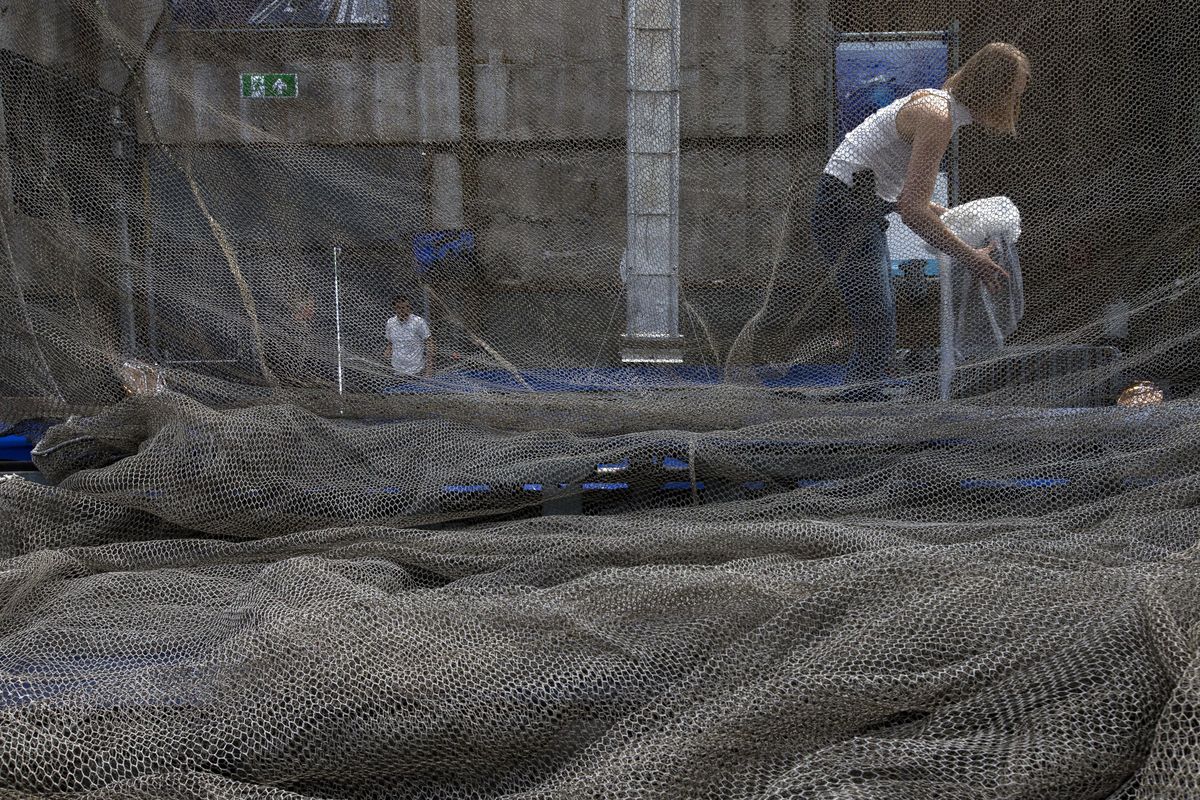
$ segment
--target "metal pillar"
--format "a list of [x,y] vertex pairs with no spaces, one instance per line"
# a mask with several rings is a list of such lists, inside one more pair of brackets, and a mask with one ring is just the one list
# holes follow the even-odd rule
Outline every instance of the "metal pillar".
[[957,363],[957,355],[955,351],[954,322],[954,285],[952,271],[956,266],[949,257],[942,255],[938,261],[940,304],[939,368],[939,399],[944,402],[950,401],[954,371]]
[[342,246],[334,246],[332,250],[333,280],[335,320],[337,382],[339,395],[344,394],[344,353],[341,321],[340,272],[340,257],[342,253]]
[[627,68],[627,243],[624,274],[626,286],[627,326],[622,349],[623,362],[676,363],[683,361],[678,322],[679,282],[680,35],[680,0],[630,0],[627,13]]

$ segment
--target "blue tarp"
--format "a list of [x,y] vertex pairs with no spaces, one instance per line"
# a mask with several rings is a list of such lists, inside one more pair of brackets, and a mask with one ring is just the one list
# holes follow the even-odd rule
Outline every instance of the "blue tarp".
[[31,461],[31,451],[34,445],[34,441],[26,435],[11,435],[0,437],[0,461],[6,461],[27,462]]
[[[701,366],[634,366],[609,368],[535,369],[522,371],[519,378],[511,372],[500,370],[481,370],[447,373],[428,380],[406,383],[385,389],[384,394],[462,393],[477,392],[600,392],[645,389],[696,388],[721,384],[721,371],[716,368]],[[842,385],[845,375],[845,365],[806,364],[793,366],[783,371],[767,368],[756,370],[760,385],[767,388],[824,388]]]
[[452,255],[467,258],[474,254],[475,238],[472,231],[452,229],[419,233],[413,235],[412,250],[418,273],[423,274],[428,273],[435,263]]

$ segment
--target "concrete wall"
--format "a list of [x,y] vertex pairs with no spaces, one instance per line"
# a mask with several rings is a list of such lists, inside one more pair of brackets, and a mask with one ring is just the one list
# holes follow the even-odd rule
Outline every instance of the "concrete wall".
[[516,153],[493,153],[481,157],[479,170],[484,264],[490,278],[510,284],[527,284],[545,289],[557,285],[578,287],[598,281],[614,281],[625,242],[625,158],[623,150],[614,149],[569,151],[525,149]]
[[164,5],[160,0],[104,0],[93,10],[74,9],[65,0],[61,2],[10,2],[0,5],[0,49],[11,50],[37,62],[74,74],[108,92],[119,92],[129,77],[126,61],[137,56],[150,35]]
[[[485,304],[476,319],[506,354],[540,352],[556,362],[607,356],[613,304],[621,302],[617,268],[625,237],[625,2],[621,0],[408,0],[392,4],[396,22],[389,30],[193,32],[159,28],[160,0],[106,0],[99,4],[0,2],[0,45],[112,93],[127,86],[127,63],[144,64],[133,95],[141,141],[178,150],[273,146],[289,169],[319,173],[320,148],[401,147],[425,153],[400,180],[421,186],[421,199],[396,210],[396,230],[469,226],[478,232]],[[1195,97],[1197,34],[1185,3],[1078,4],[1057,0],[1032,8],[1021,0],[865,3],[854,0],[684,0],[682,43],[681,265],[684,294],[724,341],[757,306],[773,273],[784,288],[780,318],[808,304],[829,306],[807,237],[808,200],[825,151],[825,30],[939,29],[955,18],[962,20],[964,56],[993,38],[1013,40],[1031,54],[1035,71],[1019,142],[968,132],[964,136],[963,195],[1010,194],[1025,211],[1031,339],[1077,330],[1116,293],[1149,290],[1170,277],[1154,254],[1154,236],[1195,218],[1186,190],[1197,169],[1196,122],[1180,98]],[[112,230],[67,219],[33,220],[4,209],[20,274],[32,286],[50,290],[57,278],[114,248]],[[294,101],[242,101],[237,83],[241,71],[297,71],[302,97]],[[350,169],[345,181],[378,193],[364,171]],[[4,159],[0,156],[0,195],[4,194]]]
[[[556,360],[607,350],[612,304],[621,302],[618,266],[625,239],[625,2],[570,3],[559,0],[476,0],[467,20],[455,0],[395,4],[395,25],[382,31],[187,31],[164,27],[150,43],[136,98],[141,141],[186,150],[270,145],[288,170],[324,172],[320,146],[409,146],[426,151],[425,166],[405,179],[425,185],[424,203],[397,210],[396,230],[469,226],[478,232],[486,306],[478,323],[512,352],[554,349]],[[754,310],[771,275],[797,292],[815,290],[821,279],[811,268],[805,221],[813,182],[824,154],[824,74],[828,0],[684,0],[682,42],[681,272],[684,291],[720,339],[729,337]],[[84,22],[64,14],[26,43],[40,60],[68,65],[89,58],[79,43],[100,51],[102,64],[117,51],[141,55],[157,20],[157,3],[123,0],[124,24],[104,15]],[[242,101],[237,80],[242,71],[298,72],[302,97],[296,100]],[[374,180],[352,171],[345,179],[368,190]],[[196,227],[197,245],[212,250],[207,229]],[[36,29],[38,20],[25,11],[19,25]]]
[[[584,8],[551,0],[512,0],[475,4],[475,68],[480,138],[487,141],[568,140],[624,137],[626,92],[625,77],[626,30],[623,1],[605,0]],[[785,133],[799,122],[792,117],[792,90],[806,96],[805,113],[820,114],[820,104],[812,101],[823,88],[823,60],[816,37],[826,22],[824,1],[794,3],[766,0],[723,2],[693,0],[684,3],[681,39],[682,133],[684,137],[739,137]]]
[[481,141],[535,141],[615,138],[624,136],[626,91],[625,80],[626,30],[621,0],[600,0],[594,3],[564,3],[557,0],[501,0],[497,2],[475,2],[473,28],[477,111]]
[[[625,27],[622,2],[599,3],[586,14],[552,1],[493,3],[476,16],[477,106],[481,144],[480,193],[494,214],[488,221],[486,264],[491,274],[542,285],[547,281],[611,278],[624,244],[624,155],[616,145],[625,134]],[[724,275],[763,261],[758,216],[777,216],[799,167],[808,169],[825,144],[810,132],[821,129],[824,57],[820,38],[826,19],[824,2],[697,2],[684,2],[682,41],[682,135],[686,146],[681,165],[682,277],[685,284]],[[577,142],[578,149],[538,148],[538,142]],[[512,147],[525,141],[533,145],[526,150]]]
[[[143,99],[149,119],[141,132],[144,139],[170,144],[242,144],[292,142],[343,144],[450,142],[460,138],[454,3],[450,0],[424,0],[398,8],[393,26],[385,30],[229,31],[191,31],[171,28],[156,42],[146,70]],[[295,100],[242,100],[239,79],[242,72],[297,72],[301,97]]]
[[[22,393],[27,397],[66,398],[86,403],[114,401],[121,394],[113,370],[113,358],[119,359],[121,276],[116,257],[121,248],[113,208],[115,183],[111,170],[112,134],[110,100],[123,91],[130,79],[129,65],[136,66],[163,4],[156,0],[106,0],[100,3],[0,3],[0,48],[36,64],[34,81],[50,81],[36,89],[31,107],[4,109],[0,132],[8,125],[33,133],[24,140],[47,143],[47,190],[54,195],[43,212],[31,217],[12,202],[15,193],[30,190],[0,179],[0,212],[6,235],[2,266],[5,301],[15,297],[20,308],[4,315],[17,326],[32,328],[37,334],[24,353],[16,344],[2,371],[16,368],[19,380],[38,384]],[[28,80],[28,68],[15,66],[6,74],[11,80]],[[21,94],[19,85],[0,86],[10,98]],[[20,180],[31,179],[27,169]]]
[[[533,324],[521,292],[544,299],[558,292],[594,298],[593,307],[620,293],[617,271],[625,240],[625,3],[619,0],[575,4],[552,0],[477,0],[466,27],[454,0],[423,0],[398,11],[394,26],[383,31],[197,32],[167,29],[154,41],[140,87],[145,113],[138,130],[143,141],[183,147],[312,144],[345,145],[410,144],[428,149],[426,218],[401,221],[404,228],[472,226],[478,233],[484,283],[497,294],[493,323],[529,328],[497,334],[519,350],[522,337],[533,341],[548,334]],[[810,177],[824,147],[822,119],[826,2],[685,0],[682,39],[682,279],[685,286],[741,283],[752,287],[765,285],[774,252],[793,260],[806,243],[779,221],[790,192],[810,193]],[[301,96],[298,100],[252,101],[240,99],[238,77],[241,72],[298,72]],[[590,342],[603,334],[576,326],[566,335]]]
[[[84,13],[65,3],[0,3],[0,48],[46,67],[47,74],[62,73],[63,81],[80,88],[94,88],[97,96],[119,94],[130,79],[126,63],[137,59],[156,24],[163,4],[157,0],[106,0],[100,5],[104,13]],[[16,275],[30,290],[60,284],[63,270],[101,256],[114,248],[114,233],[104,221],[90,220],[86,223],[69,215],[55,218],[31,219],[14,211],[6,159],[0,159],[0,213],[7,213]],[[111,147],[108,130],[98,137],[93,131],[69,129],[57,118],[43,121],[50,126],[49,134],[79,140],[79,148],[72,152],[72,160],[98,147]],[[76,164],[77,172],[87,173],[87,165]],[[8,148],[8,137],[1,137],[0,148]]]

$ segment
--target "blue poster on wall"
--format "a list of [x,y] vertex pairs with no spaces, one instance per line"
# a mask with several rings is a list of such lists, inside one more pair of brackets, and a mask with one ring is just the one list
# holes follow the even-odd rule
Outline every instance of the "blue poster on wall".
[[837,132],[838,140],[877,110],[906,95],[921,88],[940,88],[948,76],[948,47],[946,41],[928,40],[903,41],[886,40],[872,42],[856,41],[839,43],[835,55],[835,89],[837,101]]

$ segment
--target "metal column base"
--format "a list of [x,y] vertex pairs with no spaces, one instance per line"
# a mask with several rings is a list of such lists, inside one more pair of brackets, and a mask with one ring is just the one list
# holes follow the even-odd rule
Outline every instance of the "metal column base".
[[683,336],[655,337],[636,337],[622,334],[620,355],[622,363],[635,364],[684,364],[684,340]]

